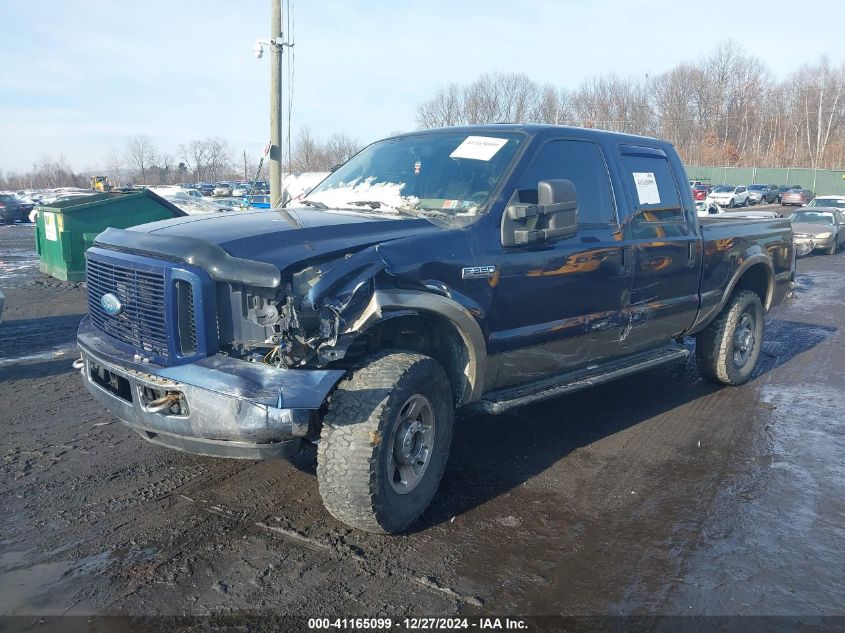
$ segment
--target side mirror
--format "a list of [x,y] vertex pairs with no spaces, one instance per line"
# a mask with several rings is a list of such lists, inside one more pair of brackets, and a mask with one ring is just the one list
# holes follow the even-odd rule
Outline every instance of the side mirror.
[[[537,204],[512,203],[506,208],[502,226],[502,242],[506,247],[549,239],[558,239],[571,237],[577,234],[578,215],[577,206],[577,197],[574,184],[566,179],[541,180],[537,187],[538,199]],[[529,218],[538,218],[537,223],[538,228],[523,228]]]

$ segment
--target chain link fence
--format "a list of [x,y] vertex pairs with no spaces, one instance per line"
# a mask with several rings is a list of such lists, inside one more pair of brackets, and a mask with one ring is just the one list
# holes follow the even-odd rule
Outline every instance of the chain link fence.
[[701,166],[687,165],[686,169],[689,179],[708,181],[714,185],[721,184],[747,185],[752,184],[799,185],[812,191],[817,195],[845,195],[845,170],[831,170],[804,168],[773,168]]

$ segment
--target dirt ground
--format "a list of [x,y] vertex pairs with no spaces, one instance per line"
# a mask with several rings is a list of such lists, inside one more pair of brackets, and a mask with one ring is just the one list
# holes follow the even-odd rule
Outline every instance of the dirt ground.
[[76,325],[86,309],[85,287],[51,280],[38,274],[30,226],[0,226],[0,287],[7,296],[0,343],[0,614],[217,614],[244,611],[311,616],[497,614],[845,615],[845,337],[845,254],[801,259],[796,297],[769,316],[762,363],[749,385],[720,389],[700,379],[694,364],[665,368],[496,417],[462,414],[458,420],[449,465],[436,501],[412,534],[381,538],[348,529],[323,511],[315,478],[315,450],[311,446],[292,461],[249,462],[197,457],[150,445],[101,409],[88,395],[72,365]]

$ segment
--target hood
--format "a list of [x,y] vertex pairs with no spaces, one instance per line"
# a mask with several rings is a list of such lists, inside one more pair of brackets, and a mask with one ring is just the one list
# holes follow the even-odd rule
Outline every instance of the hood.
[[823,225],[816,223],[792,223],[792,229],[794,234],[817,235],[823,233],[834,233],[837,227],[834,225]]
[[296,263],[359,250],[374,244],[441,229],[425,219],[366,212],[296,208],[270,211],[233,212],[195,216],[155,222],[134,227],[129,230],[156,235],[197,238],[218,246],[234,257],[274,264],[282,271]]

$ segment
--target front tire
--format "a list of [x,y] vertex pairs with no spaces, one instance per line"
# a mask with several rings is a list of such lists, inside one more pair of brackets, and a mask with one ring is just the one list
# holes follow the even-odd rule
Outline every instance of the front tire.
[[735,208],[735,201],[734,199],[730,199],[729,203],[728,208],[732,209]]
[[451,442],[454,408],[451,386],[442,365],[430,357],[411,352],[387,351],[375,355],[340,383],[333,395],[322,428],[318,451],[317,475],[320,493],[326,508],[332,516],[353,527],[372,533],[393,534],[405,531],[421,516],[432,500],[445,469]]
[[727,385],[739,385],[748,381],[753,373],[759,360],[764,332],[764,313],[760,297],[752,291],[742,290],[733,294],[714,321],[696,336],[696,359],[699,370],[704,378],[711,382]]

